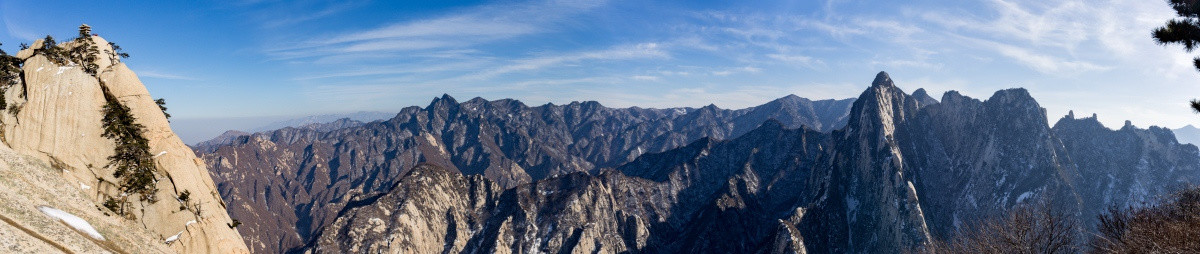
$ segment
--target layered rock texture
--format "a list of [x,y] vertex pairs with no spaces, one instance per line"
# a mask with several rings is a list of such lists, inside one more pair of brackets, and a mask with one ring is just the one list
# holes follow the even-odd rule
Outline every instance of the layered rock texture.
[[209,164],[223,197],[228,198],[231,215],[244,223],[241,229],[247,235],[247,244],[257,252],[277,252],[297,249],[314,240],[318,231],[331,223],[350,204],[390,191],[411,168],[420,163],[429,163],[453,172],[470,175],[481,175],[504,190],[551,177],[618,167],[644,154],[672,149],[705,137],[724,139],[742,135],[769,119],[777,119],[790,129],[805,126],[827,130],[843,125],[852,100],[812,101],[794,96],[787,96],[758,107],[736,110],[720,109],[716,107],[657,109],[629,108],[617,109],[605,107],[596,102],[575,102],[565,105],[528,106],[514,99],[488,101],[478,97],[461,103],[446,94],[424,108],[408,107],[391,119],[356,125],[354,121],[342,120],[329,124],[290,128],[244,136],[224,145],[199,147],[197,151]]
[[[171,131],[166,118],[136,75],[117,57],[107,41],[97,36],[89,36],[58,45],[67,50],[91,43],[100,54],[93,62],[97,67],[94,74],[86,73],[82,63],[68,61],[60,65],[50,59],[46,53],[34,50],[43,46],[40,40],[18,54],[21,70],[17,84],[3,88],[7,108],[0,117],[2,123],[4,151],[22,155],[2,156],[6,158],[31,157],[40,163],[19,163],[23,165],[51,165],[60,179],[47,179],[44,167],[28,166],[13,171],[28,171],[39,179],[28,183],[55,184],[44,188],[63,198],[73,198],[66,211],[83,213],[77,215],[94,224],[117,225],[99,230],[114,239],[137,239],[120,242],[98,241],[92,246],[114,252],[131,252],[152,251],[196,253],[243,253],[248,251],[238,231],[228,225],[231,220],[204,163]],[[102,205],[108,198],[124,196],[109,159],[114,153],[115,144],[112,139],[104,137],[103,108],[107,103],[106,93],[128,109],[135,123],[144,126],[154,170],[157,202],[132,202],[127,216],[118,216]],[[6,207],[15,211],[29,211],[29,205],[44,202],[57,203],[44,196],[28,197],[31,202],[4,202]],[[34,238],[47,233],[37,229],[21,231]],[[179,199],[185,191],[190,194],[187,199]],[[73,251],[91,252],[85,247]],[[51,239],[46,244],[54,245],[57,240]]]
[[293,128],[248,135],[203,152],[235,217],[258,224],[243,226],[251,249],[268,252],[511,253],[892,253],[919,250],[935,239],[950,237],[958,230],[1026,203],[1046,201],[1082,225],[1092,225],[1095,217],[1108,207],[1135,205],[1200,180],[1200,149],[1177,142],[1169,129],[1125,126],[1117,130],[1107,129],[1094,119],[1066,116],[1051,126],[1044,111],[1025,89],[1002,90],[983,101],[949,91],[938,100],[919,90],[906,94],[883,72],[857,100],[813,102],[790,96],[750,109],[608,109],[591,102],[528,107],[513,100],[457,102],[446,95],[425,108],[408,108],[390,120],[331,130]]

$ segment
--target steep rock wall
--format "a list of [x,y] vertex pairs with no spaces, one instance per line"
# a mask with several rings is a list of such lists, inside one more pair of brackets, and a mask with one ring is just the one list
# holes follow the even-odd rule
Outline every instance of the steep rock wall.
[[[238,231],[226,224],[232,222],[204,164],[171,130],[166,118],[135,74],[124,64],[106,54],[114,51],[105,40],[97,36],[89,37],[102,53],[95,62],[100,68],[95,76],[85,73],[82,67],[71,63],[61,67],[42,54],[25,50],[17,54],[24,60],[22,82],[9,89],[5,96],[11,109],[2,114],[4,142],[18,153],[36,157],[57,168],[61,168],[63,177],[96,204],[102,204],[106,198],[122,195],[107,158],[113,154],[114,142],[102,136],[103,107],[106,103],[105,89],[123,105],[129,107],[136,123],[143,125],[156,170],[157,203],[133,202],[132,219],[161,239],[157,243],[168,245],[175,251],[187,253],[248,253]],[[190,193],[187,203],[177,198],[185,191]],[[78,41],[59,44],[63,48],[75,47]],[[167,244],[165,240],[172,237],[178,239]],[[38,48],[42,42],[38,40],[32,48]]]

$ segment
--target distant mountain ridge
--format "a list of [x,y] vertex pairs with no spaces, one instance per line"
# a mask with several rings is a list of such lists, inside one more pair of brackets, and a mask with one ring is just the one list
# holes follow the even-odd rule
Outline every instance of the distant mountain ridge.
[[1180,143],[1188,143],[1198,145],[1200,145],[1200,129],[1192,125],[1187,125],[1177,129],[1172,130],[1176,137]]
[[777,119],[789,128],[804,126],[827,131],[844,125],[852,99],[811,101],[797,96],[786,96],[760,106],[739,110],[721,109],[716,107],[657,109],[635,108],[609,109],[594,101],[574,102],[564,105],[549,104],[531,107],[512,99],[487,101],[481,97],[462,102],[444,94],[425,107],[406,107],[392,119],[339,129],[286,128],[232,139],[229,144],[196,150],[214,170],[221,194],[237,204],[231,213],[245,223],[241,229],[248,237],[247,244],[257,252],[276,252],[298,247],[313,238],[316,231],[331,222],[345,205],[387,190],[412,167],[423,162],[438,164],[451,171],[482,175],[506,189],[548,177],[617,167],[643,154],[669,150],[704,137],[728,139],[748,132],[769,119]]
[[235,131],[251,133],[276,130],[288,127],[300,127],[312,124],[327,123],[346,118],[356,121],[365,122],[388,119],[396,115],[392,113],[371,111],[360,111],[358,112],[316,115],[306,116],[278,116],[244,117],[206,118],[194,118],[172,119],[171,124],[184,142],[191,145],[198,145],[203,142],[210,141],[229,131]]
[[248,130],[250,133],[276,130],[288,127],[301,127],[316,124],[322,124],[334,122],[344,119],[360,122],[369,122],[379,120],[385,120],[395,116],[395,114],[385,112],[367,111],[359,111],[359,112],[339,114],[326,114],[300,117],[276,122]]
[[949,237],[957,228],[1002,213],[1019,204],[1046,200],[1086,228],[1104,208],[1133,205],[1200,180],[1200,152],[1195,145],[1179,144],[1169,130],[1162,128],[1137,129],[1129,124],[1119,130],[1106,129],[1093,118],[1063,117],[1051,128],[1043,110],[1025,89],[1001,90],[984,102],[949,91],[938,101],[902,93],[883,72],[854,104],[846,127],[829,133],[785,128],[777,121],[768,121],[744,135],[726,141],[705,138],[674,150],[643,155],[615,170],[561,175],[506,190],[479,176],[455,174],[430,163],[415,168],[387,193],[346,210],[305,248],[319,252],[349,250],[370,252],[387,249],[414,252],[474,252],[478,251],[640,253],[895,253],[919,249],[933,239]]
[[814,101],[788,96],[754,108],[730,110],[711,107],[671,109],[610,109],[593,102],[528,107],[515,100],[488,101],[478,98],[461,103],[444,95],[425,108],[409,107],[390,120],[330,131],[292,128],[246,136],[208,152],[199,152],[211,166],[234,216],[255,222],[243,226],[248,245],[258,251],[444,252],[753,253],[894,253],[918,249],[935,239],[948,237],[965,225],[1001,214],[1017,205],[1044,200],[1072,215],[1069,219],[1088,226],[1107,207],[1134,205],[1200,180],[1200,148],[1177,142],[1172,131],[1157,127],[1140,129],[1128,124],[1117,131],[1103,127],[1095,118],[1062,117],[1052,126],[1043,109],[1024,88],[1002,90],[981,101],[949,90],[938,101],[921,88],[907,95],[884,72],[856,100]]

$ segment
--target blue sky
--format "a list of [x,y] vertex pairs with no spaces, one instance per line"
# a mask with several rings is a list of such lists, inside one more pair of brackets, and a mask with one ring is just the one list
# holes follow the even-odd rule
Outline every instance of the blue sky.
[[425,104],[445,92],[463,100],[478,96],[490,99],[515,98],[532,105],[594,99],[608,106],[670,107],[715,104],[723,108],[744,108],[790,94],[816,99],[857,97],[880,70],[887,71],[908,92],[924,87],[936,97],[952,89],[983,100],[999,88],[1026,87],[1047,111],[1052,123],[1073,108],[1078,116],[1096,113],[1109,128],[1119,128],[1126,118],[1139,126],[1200,124],[1200,115],[1192,114],[1185,103],[1200,94],[1200,75],[1191,66],[1191,57],[1178,46],[1160,47],[1149,38],[1150,30],[1174,16],[1164,0],[1070,1],[985,0],[981,1],[584,1],[432,1],[93,1],[78,2],[5,0],[0,5],[0,41],[6,51],[15,52],[17,45],[48,34],[70,39],[80,22],[92,25],[96,33],[119,44],[133,55],[126,61],[141,77],[155,97],[166,97],[173,119],[252,118],[362,111],[396,111],[407,106]]

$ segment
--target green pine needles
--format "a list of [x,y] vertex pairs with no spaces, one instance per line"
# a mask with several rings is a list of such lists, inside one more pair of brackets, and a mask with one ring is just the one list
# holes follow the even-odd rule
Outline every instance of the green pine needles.
[[95,63],[98,58],[99,52],[99,48],[91,38],[91,28],[85,24],[80,26],[79,31],[79,36],[74,39],[75,45],[68,52],[68,56],[71,60],[73,62],[81,65],[85,72],[94,76],[98,73],[99,68],[98,64]]
[[20,77],[22,71],[20,67],[23,63],[19,58],[9,55],[1,49],[0,51],[0,110],[7,109],[7,104],[4,95],[10,86],[18,84]]
[[166,103],[164,98],[160,98],[155,100],[155,102],[160,109],[163,113],[168,120],[171,116],[167,111]]
[[100,52],[99,48],[91,38],[91,32],[90,27],[86,25],[82,25],[79,30],[79,36],[71,40],[75,45],[70,45],[66,48],[59,46],[52,36],[46,36],[43,40],[41,47],[35,50],[35,54],[38,53],[45,55],[48,59],[56,64],[61,65],[77,64],[81,66],[85,73],[94,76],[98,74],[99,70],[99,65],[95,63],[99,58]]
[[36,54],[42,54],[47,57],[47,59],[54,63],[58,65],[66,65],[70,63],[70,60],[67,56],[67,50],[57,45],[57,43],[52,36],[47,35],[43,40],[43,43],[40,48],[36,48],[34,52]]
[[105,89],[105,96],[107,103],[103,108],[103,136],[113,140],[116,144],[114,154],[109,157],[110,165],[115,167],[114,177],[118,178],[120,190],[124,193],[131,194],[139,194],[141,200],[153,203],[158,201],[155,195],[158,190],[156,184],[155,166],[149,151],[148,140],[144,137],[145,127],[140,124],[136,123],[136,118],[132,116],[130,108],[122,104]]

